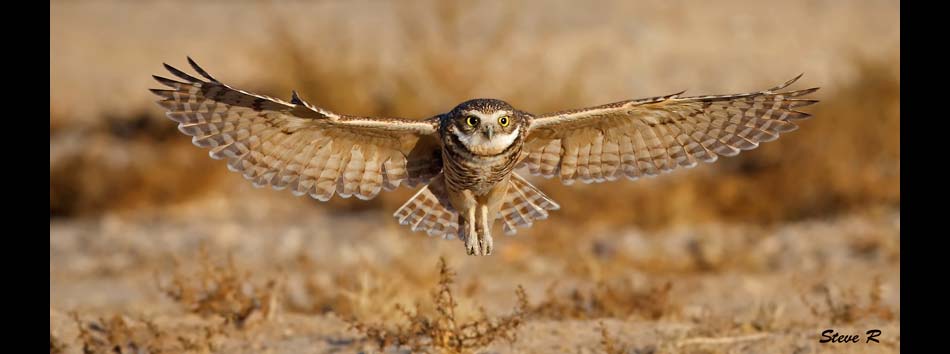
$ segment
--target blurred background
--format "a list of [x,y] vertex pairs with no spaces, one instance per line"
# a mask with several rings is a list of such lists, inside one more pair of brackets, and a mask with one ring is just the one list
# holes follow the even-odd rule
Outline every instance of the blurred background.
[[[670,279],[677,308],[662,315],[669,321],[685,321],[698,310],[739,318],[729,299],[742,296],[793,308],[808,304],[783,294],[794,288],[808,295],[817,283],[842,285],[833,272],[865,265],[875,267],[887,287],[883,297],[898,315],[887,322],[899,329],[900,91],[900,14],[898,1],[605,1],[582,5],[572,0],[511,2],[385,1],[324,1],[304,2],[50,1],[50,263],[51,349],[56,331],[54,312],[171,314],[189,312],[163,297],[154,283],[177,256],[185,266],[201,247],[212,259],[228,253],[263,279],[282,279],[282,308],[290,314],[321,315],[329,312],[384,317],[394,301],[417,302],[435,275],[435,259],[442,255],[458,271],[473,300],[490,309],[511,307],[514,284],[523,284],[538,302],[556,274],[573,290],[607,281],[630,281],[635,290]],[[181,135],[146,89],[158,87],[150,75],[163,74],[162,61],[183,69],[188,54],[213,75],[233,87],[288,100],[292,88],[312,103],[340,113],[426,118],[473,97],[499,98],[529,112],[540,113],[689,90],[688,95],[748,92],[768,88],[804,72],[795,88],[822,87],[814,96],[822,102],[805,110],[815,117],[801,122],[799,130],[744,154],[652,179],[563,187],[555,180],[530,179],[562,206],[551,218],[496,242],[497,256],[475,259],[465,256],[461,242],[432,239],[397,225],[390,216],[414,191],[405,188],[368,201],[334,199],[328,203],[254,187]],[[813,333],[807,323],[826,324],[816,319],[788,320]],[[606,316],[624,329],[628,314]],[[861,277],[848,286],[869,288],[870,277]],[[338,276],[361,273],[360,281]]]

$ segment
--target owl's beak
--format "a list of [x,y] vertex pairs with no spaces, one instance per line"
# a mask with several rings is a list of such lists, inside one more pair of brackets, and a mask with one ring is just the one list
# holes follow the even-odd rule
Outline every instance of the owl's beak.
[[485,134],[488,139],[491,140],[493,136],[493,127],[489,125],[487,125],[485,130]]

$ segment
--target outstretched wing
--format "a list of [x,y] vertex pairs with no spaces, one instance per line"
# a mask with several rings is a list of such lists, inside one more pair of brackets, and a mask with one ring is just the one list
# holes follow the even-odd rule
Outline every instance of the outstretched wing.
[[151,89],[153,93],[163,98],[157,103],[168,110],[167,117],[179,123],[179,131],[193,137],[194,145],[210,149],[210,156],[215,159],[226,159],[230,170],[240,172],[257,187],[271,186],[277,189],[289,188],[296,195],[306,194],[324,202],[336,194],[344,198],[354,195],[361,199],[372,199],[383,189],[391,190],[403,183],[412,186],[426,182],[441,171],[441,158],[437,133],[437,121],[433,119],[421,121],[391,118],[375,118],[340,115],[304,102],[295,92],[290,102],[235,89],[216,80],[189,58],[188,63],[207,81],[193,77],[166,64],[164,68],[185,82],[154,76],[157,81],[172,89]]
[[756,148],[759,143],[777,139],[780,134],[798,129],[793,121],[810,117],[808,113],[798,112],[795,108],[815,104],[817,100],[797,98],[815,92],[818,88],[787,92],[778,92],[796,81],[801,75],[785,83],[764,91],[742,94],[688,97],[680,98],[680,93],[666,96],[618,102],[595,107],[545,114],[532,119],[520,166],[527,166],[531,173],[549,178],[556,176],[565,184],[571,184],[578,179],[585,183],[609,181],[624,176],[632,180],[644,176],[655,176],[662,172],[668,172],[679,166],[690,168],[700,162],[714,162],[719,155],[733,156],[744,150]]

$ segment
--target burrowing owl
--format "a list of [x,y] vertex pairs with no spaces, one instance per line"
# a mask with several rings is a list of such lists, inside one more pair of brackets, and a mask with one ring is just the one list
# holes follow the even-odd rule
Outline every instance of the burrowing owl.
[[565,184],[601,182],[626,177],[631,180],[715,160],[719,155],[732,156],[798,128],[792,121],[810,117],[794,108],[815,104],[817,100],[799,98],[818,89],[778,92],[796,81],[800,76],[776,87],[754,93],[708,96],[680,97],[681,93],[540,115],[520,111],[502,100],[478,99],[463,102],[450,111],[424,120],[351,116],[334,113],[304,101],[294,92],[290,102],[239,90],[217,81],[188,57],[188,62],[204,79],[196,78],[166,64],[165,68],[184,82],[154,76],[158,82],[171,88],[150,90],[162,98],[158,103],[168,110],[167,117],[179,123],[179,130],[192,137],[195,145],[208,148],[213,159],[227,159],[227,168],[241,173],[256,186],[269,186],[326,201],[334,195],[371,199],[384,189],[392,190],[403,184],[410,187],[425,186],[393,214],[401,224],[410,225],[412,230],[450,238],[458,234],[469,255],[489,255],[493,249],[491,227],[500,218],[506,233],[513,234],[516,227],[528,227],[560,206],[512,170],[524,166],[533,174],[548,178],[557,177]]

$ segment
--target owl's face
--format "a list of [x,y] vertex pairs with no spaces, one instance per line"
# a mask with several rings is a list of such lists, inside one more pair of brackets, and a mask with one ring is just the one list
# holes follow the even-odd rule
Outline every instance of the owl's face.
[[526,118],[523,113],[513,108],[504,101],[489,99],[475,99],[460,104],[451,111],[442,122],[446,133],[451,134],[472,153],[479,155],[496,155],[502,153],[514,144],[520,143],[520,137],[525,128]]

